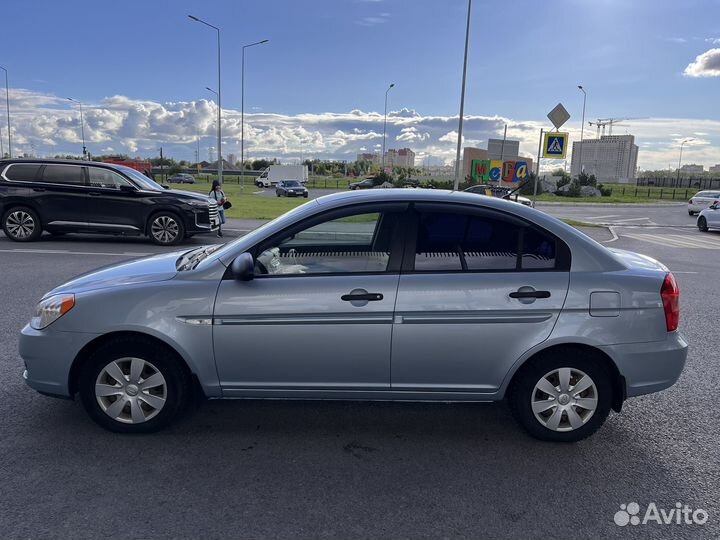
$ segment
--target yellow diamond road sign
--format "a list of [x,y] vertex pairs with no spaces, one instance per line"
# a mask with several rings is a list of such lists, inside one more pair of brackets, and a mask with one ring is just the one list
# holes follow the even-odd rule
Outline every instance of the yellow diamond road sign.
[[565,159],[569,133],[549,132],[544,134],[543,147],[543,157],[553,159]]

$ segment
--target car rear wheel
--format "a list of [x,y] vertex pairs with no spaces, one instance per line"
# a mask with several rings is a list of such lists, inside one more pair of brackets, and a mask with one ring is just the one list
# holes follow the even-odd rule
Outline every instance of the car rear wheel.
[[698,229],[702,232],[707,232],[708,230],[707,222],[705,217],[704,216],[700,216],[697,221],[697,225]]
[[150,238],[155,244],[168,246],[177,244],[185,238],[185,229],[181,219],[174,214],[167,212],[162,212],[152,216],[149,223],[148,232]]
[[14,207],[6,211],[2,220],[2,227],[7,237],[14,241],[21,242],[27,242],[37,240],[42,233],[42,229],[39,217],[33,210],[27,207]]
[[517,374],[509,391],[508,399],[513,415],[529,434],[538,439],[556,442],[577,442],[593,434],[603,424],[609,413],[612,401],[612,386],[610,374],[599,357],[580,349],[566,349],[548,353],[532,361]]
[[108,342],[92,354],[82,368],[79,381],[79,391],[84,407],[93,420],[107,430],[123,433],[148,433],[157,431],[167,426],[181,415],[190,399],[191,391],[190,376],[176,357],[164,348],[146,340],[133,338],[122,338]]

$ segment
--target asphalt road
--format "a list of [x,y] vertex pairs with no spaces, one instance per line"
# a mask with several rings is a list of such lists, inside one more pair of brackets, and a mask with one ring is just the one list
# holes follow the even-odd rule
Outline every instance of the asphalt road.
[[[621,414],[612,413],[604,427],[590,439],[574,445],[541,444],[522,433],[503,404],[419,404],[241,401],[204,403],[179,424],[156,435],[132,437],[106,433],[89,420],[79,403],[43,397],[23,385],[16,338],[38,298],[51,287],[89,269],[160,249],[143,241],[84,238],[46,239],[31,245],[12,244],[0,235],[0,292],[4,304],[0,320],[0,538],[429,538],[717,538],[720,534],[720,423],[717,411],[718,366],[717,277],[720,266],[720,234],[702,234],[686,227],[616,226],[614,236],[605,229],[587,229],[590,234],[611,246],[640,251],[663,261],[675,272],[682,290],[682,330],[691,345],[687,367],[677,385],[661,393],[627,401]],[[671,510],[677,501],[707,511],[711,519],[704,525],[614,525],[613,515],[630,501]],[[638,216],[664,216],[668,209],[635,209]],[[622,212],[604,208],[585,210],[592,217]],[[228,229],[252,226],[250,222],[233,222]]]

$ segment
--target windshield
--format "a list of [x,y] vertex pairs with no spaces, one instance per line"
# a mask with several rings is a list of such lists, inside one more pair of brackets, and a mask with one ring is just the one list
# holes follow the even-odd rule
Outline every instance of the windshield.
[[300,186],[299,182],[292,180],[288,181],[285,181],[284,184],[285,187],[298,187]]
[[139,185],[142,189],[158,191],[165,191],[162,186],[138,171],[132,168],[122,165],[116,165],[117,169],[124,173],[125,175],[130,177],[135,183]]
[[211,252],[218,258],[235,251],[237,246],[240,242],[251,244],[255,243],[264,237],[268,229],[277,221],[282,219],[284,220],[292,217],[305,211],[308,205],[317,204],[317,200],[311,200],[289,211],[275,219],[270,221],[255,229],[243,236],[226,244],[223,244],[221,249]]

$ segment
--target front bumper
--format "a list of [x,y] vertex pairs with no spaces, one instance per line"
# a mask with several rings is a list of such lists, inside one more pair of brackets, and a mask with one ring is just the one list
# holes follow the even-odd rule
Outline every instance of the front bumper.
[[684,367],[688,351],[688,344],[679,332],[668,333],[667,340],[653,342],[613,345],[600,347],[614,360],[619,371],[626,381],[626,392],[627,398],[660,391],[673,385],[678,379]]
[[27,325],[22,329],[19,344],[19,353],[24,362],[25,370],[23,375],[28,386],[41,393],[61,397],[71,397],[69,386],[69,377],[72,364],[82,348],[100,334],[56,331],[51,330],[52,326],[44,330],[36,330]]

